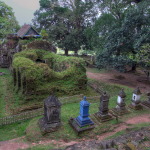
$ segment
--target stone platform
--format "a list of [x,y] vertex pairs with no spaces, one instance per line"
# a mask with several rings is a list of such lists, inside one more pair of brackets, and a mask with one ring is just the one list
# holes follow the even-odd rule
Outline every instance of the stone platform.
[[69,123],[73,129],[74,129],[77,134],[79,134],[84,131],[90,130],[96,127],[94,126],[96,125],[89,125],[84,127],[80,127],[76,121],[76,118],[70,118],[69,121]]
[[113,113],[118,116],[120,116],[130,113],[128,109],[127,108],[123,110],[118,110],[117,108],[113,108],[112,110],[111,108],[112,113]]
[[43,118],[39,119],[38,124],[42,134],[44,134],[56,131],[61,125],[61,123],[59,122],[55,123],[51,123],[49,124],[44,120],[46,119]]
[[137,105],[133,105],[132,104],[128,105],[129,108],[135,110],[142,110],[143,108],[143,106],[141,104]]
[[100,122],[104,122],[109,121],[114,119],[112,115],[110,114],[103,116],[98,113],[100,112],[98,112],[94,114],[94,117]]

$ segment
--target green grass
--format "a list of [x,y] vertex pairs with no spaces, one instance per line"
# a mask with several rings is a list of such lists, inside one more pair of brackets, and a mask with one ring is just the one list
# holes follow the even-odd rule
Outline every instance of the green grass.
[[20,123],[15,123],[10,125],[0,126],[0,141],[10,140],[11,139],[23,136],[24,135],[25,135],[26,128],[28,125],[30,121],[31,120],[28,120],[24,121]]
[[[100,135],[102,133],[107,132],[112,130],[112,125],[117,124],[117,120],[114,120],[101,124],[91,131],[85,132],[78,136],[70,126],[67,121],[72,117],[77,117],[79,114],[79,102],[83,98],[79,98],[78,102],[67,104],[62,105],[61,114],[62,125],[60,129],[56,132],[53,132],[48,135],[44,137],[41,134],[37,124],[38,120],[38,119],[42,117],[38,117],[31,120],[28,120],[21,123],[17,123],[0,127],[0,141],[8,140],[11,139],[23,136],[23,135],[27,135],[27,136],[28,140],[33,141],[38,141],[44,138],[60,140],[61,139],[66,140],[66,141],[79,139],[83,137],[86,138],[96,138],[96,135]],[[27,105],[22,103],[24,102],[20,99],[19,95],[14,92],[11,84],[11,78],[10,74],[4,76],[0,76],[0,85],[1,85],[6,88],[1,88],[0,92],[1,94],[0,100],[0,104],[1,116],[5,116],[8,112],[6,112],[10,110],[6,109],[6,105],[5,101],[9,104],[9,108],[14,108],[14,109],[20,106],[26,105],[28,108],[28,105],[31,106],[31,102]],[[116,106],[116,102],[118,93],[123,87],[125,91],[125,92],[127,96],[126,98],[126,102],[127,104],[131,103],[132,91],[134,90],[130,88],[125,86],[121,86],[116,84],[110,84],[98,82],[94,80],[89,80],[89,82],[98,84],[99,88],[103,91],[107,91],[109,93],[110,97],[109,108],[112,108]],[[98,98],[92,99],[86,99],[91,103],[90,108],[90,114],[92,114],[98,111],[99,103],[99,96]],[[124,121],[130,117],[136,116],[149,113],[149,111],[145,110],[143,111],[134,111],[120,119],[120,121]],[[82,93],[86,96],[89,96],[100,95],[95,92],[89,88],[89,90],[84,93]],[[9,73],[8,69],[1,69],[4,71]],[[74,101],[74,98],[72,98],[68,101]],[[26,133],[27,130],[27,134]]]
[[0,95],[0,117],[1,117],[5,116],[7,112],[6,112],[5,108],[6,104],[6,101],[5,100],[7,96],[7,94],[6,89],[7,91],[6,86],[7,83],[5,83],[9,80],[10,76],[10,73],[8,69],[6,69],[0,68],[0,72],[2,72],[7,73],[5,75],[1,76],[0,77],[0,88],[1,86]]
[[100,82],[96,80],[90,79],[88,79],[89,83],[97,86],[99,90],[103,92],[108,92],[106,93],[110,96],[109,107],[112,108],[116,106],[116,105],[118,94],[121,89],[124,89],[124,91],[126,94],[126,98],[125,100],[126,104],[132,103],[131,102],[132,95],[133,93],[133,89],[122,85],[114,84],[109,83],[108,85],[108,83]]
[[0,93],[0,117],[6,116],[11,114],[14,113],[15,113],[16,108],[23,104],[24,103],[24,99],[20,93],[16,93],[15,89],[14,89],[12,77],[10,71],[7,69],[1,69],[0,67],[0,72],[5,72],[6,74],[7,75],[0,76],[0,88],[1,86]]

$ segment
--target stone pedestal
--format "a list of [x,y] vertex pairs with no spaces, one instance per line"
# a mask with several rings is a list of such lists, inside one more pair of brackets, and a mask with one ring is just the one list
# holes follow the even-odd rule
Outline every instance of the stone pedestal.
[[81,134],[79,133],[89,130],[91,130],[96,127],[94,126],[96,125],[92,124],[87,126],[81,127],[78,125],[76,118],[70,118],[69,121],[69,123],[73,129],[74,129],[77,134]]
[[83,127],[89,125],[93,125],[94,123],[89,117],[89,108],[90,104],[87,100],[86,102],[86,97],[84,97],[84,98],[80,103],[80,115],[75,119],[77,123],[80,127]]
[[99,112],[95,113],[95,117],[101,122],[103,122],[108,121],[113,119],[111,115],[107,112],[109,112],[108,106],[109,102],[109,96],[105,93],[107,92],[103,93],[103,94],[100,98],[100,103]]
[[98,112],[94,114],[94,115],[99,122],[105,122],[113,119],[112,115],[111,114],[103,115],[102,115]]
[[143,107],[140,102],[140,104],[138,104],[133,103],[129,105],[129,108],[136,110],[140,110],[144,108]]
[[125,114],[129,112],[126,107],[125,101],[126,95],[123,89],[119,92],[117,102],[117,104],[116,108],[113,108],[112,110],[115,114],[120,116]]
[[44,105],[44,117],[40,119],[39,119],[38,123],[41,131],[43,135],[44,134],[50,132],[56,131],[61,125],[60,112],[61,104],[57,98],[58,97],[53,96],[49,96],[46,100],[45,98]]
[[40,118],[42,119],[39,119],[38,123],[41,131],[42,133],[43,134],[44,134],[56,131],[61,125],[61,122],[53,123],[47,123],[47,122],[44,118]]
[[139,88],[139,87],[133,91],[132,102],[129,106],[131,109],[138,110],[143,109],[142,105],[141,104],[140,98],[141,96],[141,92]]
[[69,123],[78,134],[81,132],[88,130],[90,130],[94,128],[95,127],[94,123],[89,117],[89,109],[90,103],[87,101],[85,95],[84,98],[80,103],[80,112],[78,117],[76,118],[70,118]]
[[113,108],[112,110],[117,116],[121,116],[130,112],[128,110],[125,106],[123,109],[121,108],[122,109],[118,108]]

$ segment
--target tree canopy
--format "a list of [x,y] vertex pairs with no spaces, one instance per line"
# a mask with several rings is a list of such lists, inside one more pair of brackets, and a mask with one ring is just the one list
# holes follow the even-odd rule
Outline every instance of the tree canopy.
[[49,38],[57,43],[59,47],[65,50],[67,55],[68,50],[77,51],[79,50],[81,46],[88,46],[87,39],[85,33],[85,31],[86,27],[91,26],[97,14],[96,12],[97,10],[98,9],[94,8],[96,0],[85,0],[87,1],[81,0],[68,0],[70,1],[62,0],[40,0],[40,9],[35,12],[35,17],[33,21],[35,26],[40,29],[41,29],[45,28],[48,34],[49,34]]
[[0,39],[1,39],[5,38],[7,34],[13,33],[17,32],[16,31],[19,27],[18,22],[17,22],[11,7],[10,7],[0,0]]
[[143,44],[145,45],[141,46],[140,50],[137,52],[139,53],[137,53],[135,58],[139,65],[143,68],[144,68],[144,72],[146,73],[147,77],[147,78],[150,82],[150,44]]
[[98,53],[97,62],[99,68],[103,67],[110,66],[120,70],[121,71],[125,70],[125,65],[129,64],[135,66],[136,62],[129,58],[134,57],[135,57],[135,55],[139,50],[142,45],[150,42],[150,12],[149,10],[150,2],[146,1],[144,1],[135,5],[131,5],[123,12],[123,17],[120,21],[120,18],[119,21],[115,20],[115,21],[110,27],[107,31],[108,33],[106,37],[105,36],[105,41],[103,45],[103,50],[99,51]]
[[136,67],[137,62],[135,58],[141,46],[147,43],[150,43],[150,1],[144,0],[80,0],[40,0],[40,9],[35,12],[35,16],[33,22],[35,26],[39,29],[44,29],[48,35],[49,39],[57,44],[61,48],[65,50],[66,55],[69,49],[76,52],[81,48],[79,47],[96,51],[96,63],[98,68],[107,67],[112,67],[121,71],[125,71],[127,65],[131,66],[134,71]]

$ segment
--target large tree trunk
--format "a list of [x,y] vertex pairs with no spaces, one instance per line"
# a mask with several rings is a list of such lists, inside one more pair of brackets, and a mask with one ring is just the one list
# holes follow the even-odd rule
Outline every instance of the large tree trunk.
[[74,55],[77,56],[78,56],[78,51],[74,51]]
[[130,70],[135,71],[136,71],[137,64],[135,63],[132,64],[132,69]]
[[150,71],[146,70],[144,70],[145,73],[147,77],[147,80],[150,81]]
[[68,50],[65,50],[65,55],[68,56]]
[[150,71],[148,71],[147,76],[148,81],[150,81]]

